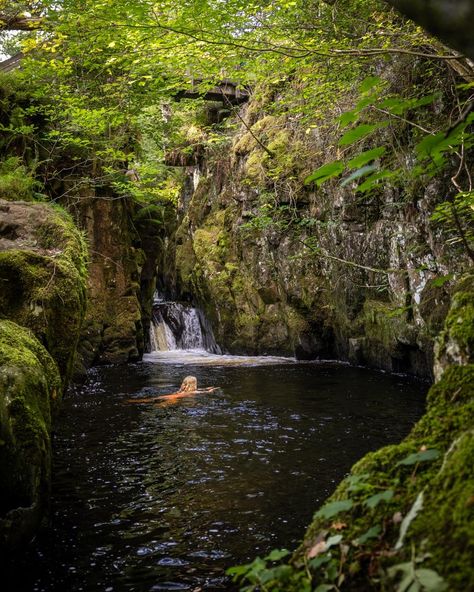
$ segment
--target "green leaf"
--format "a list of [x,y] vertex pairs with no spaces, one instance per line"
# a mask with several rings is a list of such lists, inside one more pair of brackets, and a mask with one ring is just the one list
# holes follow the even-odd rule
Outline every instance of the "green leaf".
[[342,535],[336,535],[329,537],[325,543],[325,551],[326,551],[333,546],[334,546],[340,543],[342,539]]
[[332,590],[336,589],[334,585],[321,584],[313,591],[316,592],[328,592]]
[[377,165],[367,165],[360,168],[344,179],[340,184],[341,188],[347,185],[351,182],[355,180],[371,173],[379,169]]
[[371,96],[366,96],[357,102],[354,112],[359,113],[374,102],[374,98]]
[[248,572],[251,568],[251,564],[246,564],[244,565],[240,565],[231,567],[226,570],[226,574],[232,576],[237,577],[242,576]]
[[434,151],[439,149],[443,142],[446,138],[446,134],[443,132],[438,132],[437,134],[425,136],[417,145],[415,149],[419,157],[427,157],[431,155]]
[[327,563],[332,559],[329,555],[322,555],[320,556],[315,558],[309,561],[309,565],[311,569],[316,570],[323,565]]
[[345,500],[332,502],[325,504],[315,515],[316,518],[323,518],[328,519],[339,514],[339,513],[347,511],[351,509],[353,505],[353,501],[349,499],[350,500]]
[[380,180],[386,179],[394,177],[396,173],[392,171],[383,170],[379,172],[372,175],[368,178],[360,185],[356,188],[356,192],[364,193],[370,190],[379,185]]
[[386,491],[376,494],[370,497],[364,501],[364,505],[371,509],[375,508],[380,502],[389,502],[393,498],[394,494],[394,490],[386,490]]
[[289,551],[285,549],[274,549],[264,558],[265,560],[274,561],[278,561],[287,556],[291,553]]
[[348,163],[348,168],[359,168],[376,159],[383,155],[386,151],[386,148],[384,146],[365,151],[360,154],[352,159]]
[[367,92],[377,86],[381,83],[381,81],[380,77],[372,76],[367,76],[362,82],[359,88],[359,92],[362,94]]
[[345,127],[351,123],[354,123],[358,118],[358,113],[354,111],[349,111],[345,113],[344,113],[340,116],[338,120],[341,126],[341,127]]
[[403,563],[397,564],[388,568],[387,573],[390,578],[394,578],[397,576],[398,572],[402,572],[404,574],[413,573],[413,564],[410,562],[405,562]]
[[443,592],[448,588],[447,583],[443,579],[436,571],[429,569],[424,568],[420,568],[415,570],[415,576],[426,592]]
[[368,135],[381,126],[381,124],[362,124],[345,133],[339,141],[338,144],[340,146],[346,146],[350,145]]
[[441,454],[438,450],[434,449],[429,449],[427,450],[411,454],[402,460],[397,463],[397,466],[402,465],[412,465],[416,464],[420,462],[425,462],[432,461],[438,458]]
[[338,175],[344,170],[345,166],[341,161],[335,161],[324,165],[309,175],[304,181],[305,185],[314,182],[319,186],[324,182],[329,179]]
[[370,484],[363,481],[371,476],[367,473],[356,475],[351,475],[346,478],[346,480],[348,483],[348,491],[359,491],[370,487]]
[[406,99],[399,97],[393,97],[386,99],[379,104],[379,107],[386,110],[395,115],[401,115],[410,109],[414,109],[431,104],[435,100],[439,97],[439,93],[434,93],[418,98]]
[[290,565],[280,565],[278,566],[264,570],[259,574],[259,582],[262,584],[266,584],[269,582],[277,580],[279,581],[288,579],[288,577],[293,571]]
[[367,530],[365,533],[356,539],[355,539],[354,543],[358,545],[362,545],[363,544],[369,540],[378,537],[382,530],[380,525],[376,525]]

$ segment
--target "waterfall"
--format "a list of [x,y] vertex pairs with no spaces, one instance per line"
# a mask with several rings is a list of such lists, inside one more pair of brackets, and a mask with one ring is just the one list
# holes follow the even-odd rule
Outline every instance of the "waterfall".
[[213,333],[209,323],[202,311],[189,305],[163,299],[159,294],[155,294],[152,319],[150,330],[150,342],[152,351],[191,350],[202,350],[221,355],[221,350],[215,341]]

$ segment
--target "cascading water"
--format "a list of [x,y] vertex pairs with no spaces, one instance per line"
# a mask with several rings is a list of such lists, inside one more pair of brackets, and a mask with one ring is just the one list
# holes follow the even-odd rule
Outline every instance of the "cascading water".
[[179,350],[203,350],[215,354],[222,354],[221,350],[215,340],[210,324],[201,310],[185,304],[166,300],[157,292],[154,299],[152,321],[150,329],[150,341],[152,352]]

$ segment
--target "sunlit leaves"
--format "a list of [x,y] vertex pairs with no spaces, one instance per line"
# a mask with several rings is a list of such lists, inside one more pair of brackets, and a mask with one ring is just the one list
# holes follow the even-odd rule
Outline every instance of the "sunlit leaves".
[[348,161],[348,168],[357,168],[361,167],[374,160],[380,158],[386,151],[386,146],[381,146],[361,153],[355,157]]
[[346,146],[350,145],[363,138],[370,134],[377,129],[386,125],[386,123],[382,123],[372,124],[361,124],[347,132],[342,136],[338,143],[341,146]]
[[420,107],[429,105],[435,101],[439,97],[439,93],[433,93],[425,96],[408,99],[400,97],[391,97],[384,100],[379,104],[379,108],[384,109],[395,115],[401,115],[410,109],[416,109]]
[[380,77],[374,76],[369,76],[364,79],[361,84],[359,88],[359,93],[364,94],[370,91],[383,83]]

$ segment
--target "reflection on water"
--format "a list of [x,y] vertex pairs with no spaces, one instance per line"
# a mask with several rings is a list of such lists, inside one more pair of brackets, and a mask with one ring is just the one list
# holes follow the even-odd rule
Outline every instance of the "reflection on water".
[[[153,353],[145,363],[123,368],[109,367],[92,371],[85,386],[66,398],[56,439],[53,528],[39,539],[31,554],[23,581],[11,589],[48,592],[87,591],[231,590],[223,571],[227,566],[242,562],[276,547],[296,545],[315,510],[357,459],[370,450],[401,439],[422,412],[425,386],[402,378],[336,364],[297,363],[261,364],[261,360],[214,359],[193,353],[184,358],[179,356],[164,363]],[[197,376],[200,387],[221,386],[219,393],[201,395],[164,408],[126,404],[127,398],[141,398],[174,391],[188,373]]]

